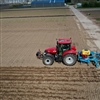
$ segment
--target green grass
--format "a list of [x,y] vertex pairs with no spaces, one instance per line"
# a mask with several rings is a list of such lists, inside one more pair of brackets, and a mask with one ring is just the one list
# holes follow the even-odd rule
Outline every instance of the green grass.
[[97,21],[100,21],[100,18],[96,18]]

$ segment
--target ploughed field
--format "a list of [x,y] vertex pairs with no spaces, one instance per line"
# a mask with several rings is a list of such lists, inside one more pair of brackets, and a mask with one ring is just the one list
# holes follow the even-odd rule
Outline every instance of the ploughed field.
[[100,71],[98,68],[98,70],[92,67],[90,68],[84,68],[58,67],[1,67],[0,70],[0,100],[99,100],[100,98]]
[[82,13],[89,17],[93,22],[94,20],[94,24],[95,22],[99,27],[100,25],[100,9],[98,10],[90,10],[86,9],[88,10],[83,10]]
[[[85,39],[89,39],[88,35],[86,33],[80,23],[70,9],[66,8],[67,7],[63,7],[61,8],[57,8],[37,9],[31,8],[33,9],[17,9],[3,10],[0,12],[1,16],[0,18],[1,24],[1,33],[0,38],[1,36],[0,48],[1,60],[0,65],[3,66],[38,66],[36,67],[44,66],[40,60],[36,59],[36,57],[35,55],[39,48],[42,51],[46,50],[45,49],[45,48],[52,47],[56,46],[56,39],[59,38],[70,38],[71,36],[73,43],[71,43],[76,45],[77,50],[81,50],[85,48],[89,48],[90,45],[87,45],[87,40]],[[63,66],[63,64],[54,63],[54,66]],[[96,48],[95,44],[94,47],[95,48]]]
[[[4,10],[0,12],[1,17],[0,18],[0,33],[0,40],[1,38],[0,47],[0,100],[100,100],[100,69],[97,69],[91,64],[88,66],[85,64],[80,65],[80,63],[75,63],[77,64],[71,67],[67,66],[66,66],[61,63],[59,63],[55,62],[52,66],[47,66],[43,65],[42,61],[37,59],[35,55],[38,49],[44,50],[45,48],[49,47],[56,46],[56,38],[70,38],[71,36],[73,43],[71,44],[75,44],[77,50],[81,50],[85,48],[89,48],[91,46],[87,44],[87,40],[89,37],[84,30],[80,23],[69,8],[53,8],[51,9],[20,9],[8,10]],[[94,48],[97,48],[93,42],[92,40],[89,41],[93,44],[94,44]]]

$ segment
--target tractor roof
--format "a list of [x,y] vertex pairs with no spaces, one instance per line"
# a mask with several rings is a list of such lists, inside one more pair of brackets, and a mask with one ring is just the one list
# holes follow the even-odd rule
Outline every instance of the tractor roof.
[[71,44],[72,43],[71,38],[62,38],[58,39],[58,44]]

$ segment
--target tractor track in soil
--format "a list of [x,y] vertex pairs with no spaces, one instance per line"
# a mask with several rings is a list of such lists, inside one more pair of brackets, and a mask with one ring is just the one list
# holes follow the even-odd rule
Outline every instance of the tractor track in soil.
[[[95,89],[97,85],[100,84],[100,74],[97,72],[100,72],[99,68],[98,70],[94,68],[72,68],[64,67],[66,68],[60,67],[38,67],[1,67],[0,70],[0,89],[1,87],[0,96],[1,100],[31,100],[48,100],[48,98],[51,100],[71,100],[69,99],[78,100],[86,100],[90,97],[88,97],[89,91],[89,86],[91,86]],[[90,87],[90,93],[91,91],[93,92]],[[100,90],[96,90],[96,91],[100,91]],[[17,99],[14,99],[15,98]]]
[[76,16],[72,14],[70,15],[51,15],[39,16],[25,16],[13,17],[0,17],[0,19],[7,19],[20,18],[39,18],[52,17],[63,17],[72,16]]

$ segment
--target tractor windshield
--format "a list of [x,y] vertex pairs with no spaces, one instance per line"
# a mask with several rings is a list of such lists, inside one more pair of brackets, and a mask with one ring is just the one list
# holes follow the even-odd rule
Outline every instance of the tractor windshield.
[[70,44],[57,44],[57,50],[59,55],[62,55],[63,52],[67,50],[70,50]]

